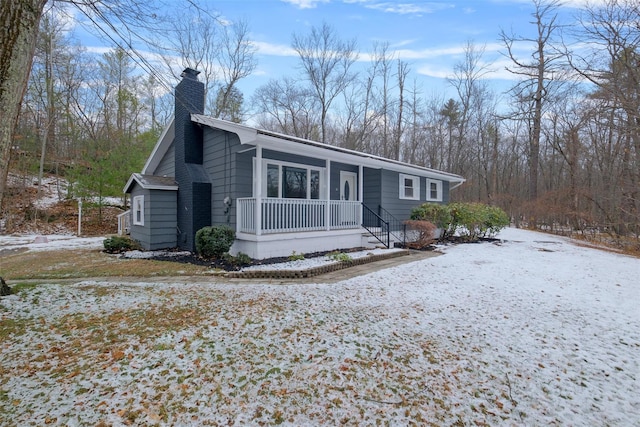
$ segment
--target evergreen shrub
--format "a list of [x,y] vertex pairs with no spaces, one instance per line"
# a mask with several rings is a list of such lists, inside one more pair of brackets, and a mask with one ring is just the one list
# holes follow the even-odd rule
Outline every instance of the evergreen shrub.
[[103,241],[103,245],[105,249],[105,252],[113,254],[117,253],[121,253],[133,250],[137,250],[141,248],[139,243],[132,239],[128,237],[124,236],[112,236],[107,238]]
[[481,203],[452,203],[448,205],[442,205],[430,203],[426,203],[413,209],[411,215],[411,220],[432,222],[436,227],[442,230],[440,240],[444,240],[456,234],[466,240],[475,241],[481,238],[493,237],[510,223],[508,215],[499,207],[486,205]]
[[226,225],[217,225],[204,227],[197,231],[195,236],[196,250],[199,255],[206,258],[219,258],[229,251],[235,239],[235,231]]

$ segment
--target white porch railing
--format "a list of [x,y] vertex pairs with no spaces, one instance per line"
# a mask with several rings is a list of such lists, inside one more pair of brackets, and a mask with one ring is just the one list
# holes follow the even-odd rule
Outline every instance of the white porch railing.
[[[256,209],[257,198],[239,198],[237,202],[237,231],[252,234],[267,234],[359,228],[361,224],[361,204],[357,201],[319,200],[297,199],[262,198],[259,210]],[[256,227],[259,222],[260,228]]]

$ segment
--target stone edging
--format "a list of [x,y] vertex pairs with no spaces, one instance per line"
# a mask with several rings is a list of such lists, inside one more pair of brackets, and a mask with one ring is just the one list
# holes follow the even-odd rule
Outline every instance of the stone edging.
[[408,255],[410,251],[394,251],[387,254],[371,255],[346,261],[338,261],[333,263],[301,270],[259,270],[237,271],[226,272],[223,277],[232,278],[259,279],[285,279],[308,278],[347,268],[387,259]]

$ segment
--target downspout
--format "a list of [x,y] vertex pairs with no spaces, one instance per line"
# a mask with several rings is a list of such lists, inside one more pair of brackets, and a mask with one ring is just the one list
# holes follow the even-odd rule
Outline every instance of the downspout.
[[467,181],[465,180],[461,180],[463,181],[457,182],[459,183],[454,186],[449,188],[449,192],[450,191],[460,186],[465,182]]

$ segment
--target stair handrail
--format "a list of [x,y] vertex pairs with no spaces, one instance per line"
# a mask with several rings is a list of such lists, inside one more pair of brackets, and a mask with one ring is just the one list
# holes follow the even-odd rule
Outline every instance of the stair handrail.
[[[363,203],[362,227],[366,229],[369,233],[379,241],[387,248],[389,248],[391,243],[390,236],[389,223],[374,211]],[[379,224],[380,232],[373,229],[374,228],[367,219],[371,219],[375,222]]]
[[[379,206],[379,216],[389,224],[389,229],[390,234],[394,236],[397,240],[402,242],[404,248],[406,245],[406,224],[402,221],[398,219],[380,205]],[[400,236],[393,231],[401,232],[402,235]]]

